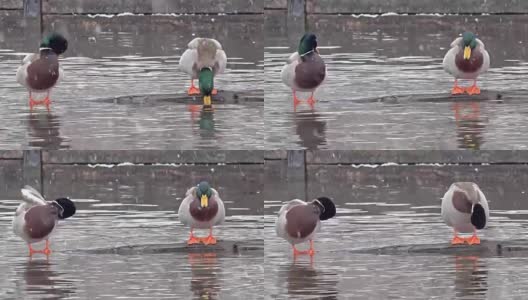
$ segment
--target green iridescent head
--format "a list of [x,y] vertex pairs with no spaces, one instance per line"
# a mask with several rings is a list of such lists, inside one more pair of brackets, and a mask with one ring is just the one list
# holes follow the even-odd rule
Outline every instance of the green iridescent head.
[[68,46],[68,41],[61,34],[55,33],[50,33],[43,39],[40,45],[40,48],[50,48],[54,51],[53,52],[59,55],[63,53],[67,50]]

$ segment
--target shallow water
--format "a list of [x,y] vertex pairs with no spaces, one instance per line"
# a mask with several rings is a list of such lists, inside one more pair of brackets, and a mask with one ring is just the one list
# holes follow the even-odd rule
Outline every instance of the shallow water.
[[[174,167],[78,167],[72,168],[51,167],[48,171],[52,179],[44,187],[46,197],[71,196],[78,206],[77,214],[70,219],[63,221],[51,239],[52,253],[48,261],[41,255],[35,255],[31,261],[27,256],[27,246],[11,232],[11,220],[19,201],[15,197],[0,200],[0,270],[0,298],[5,299],[112,299],[120,298],[157,299],[247,299],[263,292],[263,275],[262,202],[258,200],[261,183],[253,178],[246,183],[238,183],[236,191],[228,182],[235,179],[213,179],[226,205],[226,222],[213,230],[219,241],[219,246],[200,246],[194,251],[187,250],[185,243],[190,231],[178,221],[176,212],[188,186],[195,176],[208,176],[205,167],[195,169],[187,179],[175,180]],[[252,239],[257,246],[251,249],[242,248],[247,241]],[[198,236],[206,235],[207,231],[196,231]],[[13,194],[13,191],[2,191],[2,195]],[[233,244],[240,244],[236,250]],[[37,249],[44,245],[37,244]]]
[[[525,58],[526,47],[523,43],[524,27],[518,27],[527,17],[502,18],[498,16],[389,16],[385,17],[313,16],[308,19],[308,29],[318,35],[318,48],[327,65],[327,79],[314,95],[319,101],[313,110],[304,102],[294,111],[291,91],[281,82],[280,73],[285,61],[296,48],[300,37],[299,33],[280,30],[279,26],[286,25],[282,15],[270,13],[267,18],[265,54],[266,98],[265,116],[267,145],[274,148],[343,149],[527,149],[528,141],[526,135],[522,134],[528,109],[525,103],[525,93],[506,104],[488,101],[475,103],[476,108],[455,108],[452,101],[417,101],[434,95],[447,97],[454,81],[442,68],[442,59],[453,39],[465,29],[474,30],[486,45],[491,57],[491,68],[478,82],[483,89],[503,92],[524,89],[524,78],[528,71]],[[412,101],[390,101],[386,104],[363,99],[394,95],[397,99],[410,95],[415,97]],[[465,117],[459,123],[455,119],[456,109]],[[302,99],[309,98],[309,93],[300,93]]]
[[[453,233],[442,221],[440,215],[441,198],[454,180],[477,182],[489,201],[491,216],[487,228],[478,233],[483,241],[500,241],[505,244],[520,240],[526,245],[528,196],[525,186],[528,179],[525,166],[477,166],[389,166],[385,167],[321,166],[309,168],[308,193],[310,198],[322,195],[333,197],[337,205],[337,217],[323,222],[322,230],[315,239],[316,254],[312,263],[305,255],[294,261],[291,248],[285,241],[276,237],[274,222],[282,201],[288,200],[284,194],[267,194],[265,199],[265,286],[269,297],[281,299],[521,299],[527,292],[526,270],[523,266],[528,260],[525,252],[511,252],[506,255],[487,255],[465,251],[447,251]],[[398,246],[433,247],[440,249],[434,253],[397,251],[392,255],[376,254],[381,248]],[[298,249],[309,247],[305,244]]]
[[[183,96],[190,84],[190,79],[178,69],[179,57],[187,47],[187,43],[196,36],[215,36],[222,44],[228,56],[228,65],[225,73],[217,77],[215,84],[219,90],[238,92],[256,91],[263,95],[262,30],[262,16],[257,16],[133,17],[99,18],[81,17],[48,17],[50,23],[70,39],[69,48],[60,64],[65,71],[65,79],[51,92],[52,106],[50,115],[41,106],[31,115],[28,106],[28,94],[15,80],[16,70],[25,54],[37,50],[39,37],[20,27],[15,27],[7,21],[0,34],[0,116],[3,121],[0,130],[0,149],[38,148],[59,149],[192,149],[212,148],[221,149],[263,149],[263,116],[264,106],[262,102],[250,105],[216,104],[214,113],[201,114],[194,111],[191,105],[157,101],[139,104],[129,103],[105,103],[97,100],[127,95],[168,94]],[[245,22],[245,27],[236,26],[236,22]],[[196,98],[196,103],[201,105],[201,99]],[[255,134],[246,135],[247,129]],[[217,24],[212,30],[210,23]]]

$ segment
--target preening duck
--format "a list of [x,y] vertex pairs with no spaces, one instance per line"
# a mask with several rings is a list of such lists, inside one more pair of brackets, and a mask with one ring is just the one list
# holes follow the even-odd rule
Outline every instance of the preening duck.
[[[478,186],[478,185],[472,182],[455,182],[450,187],[442,199],[441,211],[441,215],[446,224],[454,229],[454,236],[451,242],[453,245],[458,244],[462,244],[466,242],[471,245],[474,244],[480,244],[480,240],[477,235],[476,230],[484,229],[489,219],[489,209],[487,200],[485,196]],[[459,232],[466,233],[474,233],[470,238],[463,238],[457,235]]]
[[[320,229],[320,221],[328,220],[336,215],[336,208],[332,200],[326,197],[320,197],[310,202],[306,202],[296,199],[290,201],[281,207],[276,222],[276,232],[278,236],[289,242],[292,245],[294,257],[300,254],[308,254],[312,257],[315,253],[313,245],[313,239],[315,235]],[[298,251],[295,245],[306,241],[310,241],[310,249],[307,251]]]
[[[14,233],[27,242],[30,255],[37,253],[42,253],[48,255],[52,252],[49,247],[49,237],[53,232],[59,220],[64,220],[74,215],[76,211],[76,206],[72,201],[66,198],[60,198],[53,201],[46,201],[40,193],[30,186],[26,186],[21,190],[23,203],[18,206],[13,219],[12,226]],[[34,250],[31,245],[44,240],[46,241],[46,246],[44,250]]]

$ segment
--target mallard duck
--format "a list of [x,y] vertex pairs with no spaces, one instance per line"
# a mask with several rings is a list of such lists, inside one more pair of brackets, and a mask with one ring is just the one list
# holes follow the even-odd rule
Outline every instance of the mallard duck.
[[[454,229],[454,237],[451,242],[453,245],[458,244],[462,244],[466,242],[471,245],[474,244],[480,244],[480,240],[477,236],[476,231],[484,228],[489,220],[489,210],[488,203],[485,196],[478,186],[478,185],[472,182],[457,182],[452,184],[442,199],[441,212],[442,217],[446,224]],[[474,233],[470,238],[463,238],[458,236],[458,232],[467,233]]]
[[[227,63],[227,57],[221,45],[217,40],[209,38],[195,38],[188,44],[188,48],[182,55],[179,62],[180,69],[187,74],[191,76],[191,86],[188,90],[188,95],[197,95],[201,93],[203,96],[204,106],[211,106],[211,95],[217,94],[217,90],[214,87],[214,76],[222,73],[225,71]],[[199,89],[195,87],[194,82],[195,78],[199,80]]]
[[[217,240],[213,237],[212,228],[214,226],[223,223],[225,216],[225,210],[224,205],[217,191],[210,186],[208,182],[202,181],[196,186],[191,188],[186,192],[186,196],[183,200],[178,211],[178,216],[181,222],[191,228],[188,245],[196,244],[201,242],[206,245],[216,244]],[[193,235],[193,230],[196,229],[209,229],[209,236],[205,238],[199,238]]]
[[[335,216],[336,212],[336,208],[332,200],[326,197],[320,197],[308,203],[298,199],[291,200],[281,207],[276,222],[276,232],[278,236],[285,239],[292,245],[294,257],[300,254],[308,254],[312,257],[315,253],[313,246],[313,239],[315,235],[320,229],[320,221],[329,219]],[[310,240],[310,249],[307,251],[298,251],[295,245]]]
[[[30,186],[26,186],[21,189],[23,203],[19,205],[15,213],[12,224],[14,233],[19,236],[28,243],[30,255],[37,253],[42,253],[48,255],[52,252],[49,247],[49,237],[57,225],[59,220],[67,219],[75,214],[76,210],[75,204],[70,200],[66,198],[60,198],[53,201],[46,201],[40,193]],[[30,244],[46,240],[46,246],[44,250],[34,250]]]
[[[452,95],[461,94],[466,92],[470,95],[476,94],[480,94],[480,90],[477,86],[476,81],[477,77],[488,70],[490,65],[490,57],[482,41],[477,38],[472,32],[466,32],[461,36],[454,40],[451,44],[451,48],[446,54],[443,60],[443,66],[444,70],[455,77],[455,82],[452,91]],[[465,89],[462,87],[458,86],[458,79],[468,79],[473,80],[473,85],[470,87]]]
[[[23,86],[27,88],[29,92],[29,101],[30,109],[39,104],[45,105],[49,111],[50,100],[49,98],[50,90],[63,78],[63,71],[59,66],[59,55],[63,53],[67,50],[68,44],[67,40],[61,35],[57,33],[51,33],[42,40],[38,54],[30,54],[25,57],[17,71],[16,77],[18,82]],[[32,92],[46,92],[46,98],[40,101],[33,99]]]
[[281,72],[282,82],[292,89],[294,100],[294,105],[301,103],[296,94],[297,91],[306,92],[311,92],[311,97],[307,100],[308,104],[312,105],[315,103],[315,99],[313,98],[314,92],[321,84],[324,80],[326,75],[326,66],[323,60],[320,56],[317,49],[317,39],[315,35],[311,33],[307,33],[301,38],[297,52],[291,54]]

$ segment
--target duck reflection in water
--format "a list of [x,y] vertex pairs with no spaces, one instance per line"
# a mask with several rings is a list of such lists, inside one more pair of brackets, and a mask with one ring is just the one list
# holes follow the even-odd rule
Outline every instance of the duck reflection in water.
[[47,260],[34,260],[30,258],[25,266],[24,277],[26,285],[26,290],[27,294],[37,294],[46,299],[63,299],[72,297],[75,293],[75,288],[74,283],[67,280],[59,279],[65,276],[52,270],[53,265]]
[[212,252],[207,252],[203,253],[188,253],[188,260],[191,267],[191,277],[192,275],[190,286],[191,291],[196,297],[196,299],[219,299],[221,288],[220,281],[218,277],[221,272],[221,268],[216,257],[216,253]]
[[322,145],[326,145],[326,122],[322,120],[322,115],[317,113],[314,111],[304,111],[296,113],[293,115],[296,128],[296,132],[300,139],[299,144],[304,147],[310,150],[317,149]]
[[199,135],[203,138],[209,139],[214,138],[216,133],[215,126],[214,112],[213,108],[209,107],[205,107],[205,108],[201,105],[188,105],[188,109],[191,114],[191,119],[193,124],[197,124],[199,129]]
[[470,149],[479,150],[483,143],[484,143],[483,134],[485,126],[480,113],[481,109],[481,103],[473,101],[471,102],[454,102],[452,108],[454,112],[457,132],[457,139],[459,143],[459,147],[463,149]]
[[66,149],[70,146],[62,144],[65,140],[60,134],[60,118],[56,115],[47,112],[29,113],[27,121],[29,135],[30,137],[29,146],[34,147],[52,149]]
[[338,281],[337,274],[318,270],[314,266],[313,259],[308,263],[299,263],[295,261],[290,265],[284,268],[279,277],[280,281],[286,276],[288,295],[293,298],[310,296],[310,299],[338,299],[337,285]]
[[486,298],[488,287],[488,272],[485,263],[477,256],[461,255],[457,255],[454,257],[455,269],[455,288],[456,298],[470,299],[477,298]]

